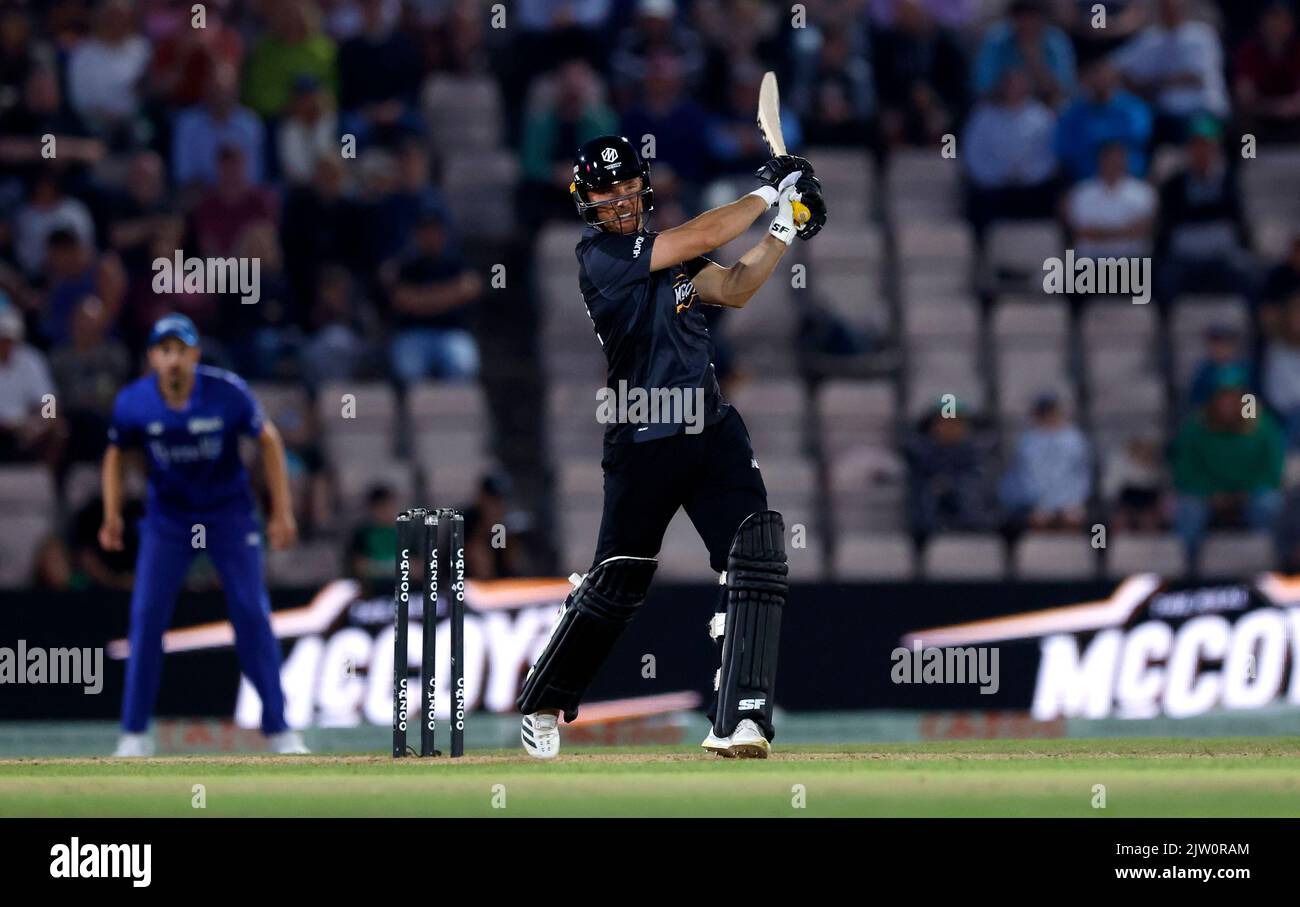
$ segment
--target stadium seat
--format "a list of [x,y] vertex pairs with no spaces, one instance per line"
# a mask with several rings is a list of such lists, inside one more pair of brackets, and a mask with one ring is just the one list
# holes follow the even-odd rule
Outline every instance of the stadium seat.
[[282,551],[268,550],[266,557],[266,572],[268,585],[275,587],[288,587],[311,588],[321,586],[339,577],[344,571],[343,553],[339,542],[331,540],[303,541],[293,548]]
[[341,511],[345,514],[357,514],[364,511],[366,496],[372,486],[383,485],[392,489],[399,501],[414,501],[416,490],[414,471],[409,463],[404,461],[375,459],[349,462],[345,464],[336,464],[337,490]]
[[437,72],[430,75],[421,92],[421,105],[434,146],[441,155],[457,149],[492,149],[500,146],[502,138],[502,104],[498,81],[488,76]]
[[869,535],[861,534],[842,536],[836,550],[834,573],[835,578],[842,581],[910,581],[915,574],[914,548],[911,538],[902,532]]
[[56,498],[53,478],[49,469],[43,465],[31,464],[6,464],[0,467],[0,509],[8,520],[10,516],[54,513],[56,508]]
[[1247,210],[1257,216],[1288,218],[1294,223],[1300,220],[1300,151],[1292,147],[1263,147],[1258,149],[1257,158],[1241,168],[1241,182]]
[[1198,567],[1200,575],[1210,578],[1248,578],[1251,574],[1275,569],[1276,557],[1272,540],[1266,532],[1221,531],[1208,534],[1201,547]]
[[1086,346],[1090,347],[1101,342],[1108,344],[1117,341],[1135,345],[1153,342],[1156,335],[1157,311],[1153,305],[1136,305],[1126,298],[1100,298],[1089,300],[1084,309],[1080,321],[1081,336]]
[[1176,578],[1182,577],[1186,571],[1185,549],[1181,540],[1173,534],[1124,532],[1116,531],[1108,534],[1105,556],[1105,571],[1108,578],[1120,579],[1136,573],[1155,572],[1165,577]]
[[979,312],[972,297],[964,295],[957,295],[929,299],[923,298],[908,302],[902,309],[903,331],[906,343],[909,349],[933,345],[938,341],[946,342],[954,338],[974,344],[980,332]]
[[885,173],[885,186],[895,222],[945,221],[958,215],[961,196],[959,162],[955,159],[943,158],[930,149],[907,149],[899,149],[892,155]]
[[895,435],[896,393],[892,382],[880,380],[867,381],[831,380],[821,385],[817,398],[818,413],[825,449],[832,458],[843,452],[864,446],[887,446]]
[[999,268],[1008,268],[1027,273],[1027,285],[1031,287],[1042,287],[1044,260],[1063,255],[1063,239],[1060,226],[1056,221],[1048,219],[1022,221],[1001,221],[992,225],[988,233],[987,246],[989,264]]
[[1038,532],[1026,533],[1018,542],[1013,553],[1013,568],[1016,578],[1022,580],[1082,580],[1094,578],[1097,574],[1099,566],[1097,553],[1091,546],[1089,537],[1081,534],[1065,534]]
[[1001,580],[1005,573],[1004,553],[1001,539],[992,535],[951,534],[938,536],[928,541],[922,554],[921,573],[923,578],[930,581],[987,580]]
[[1036,297],[1004,297],[999,300],[993,315],[992,330],[1000,348],[1011,346],[1037,346],[1044,343],[1055,345],[1063,344],[1069,333],[1069,319],[1066,305],[1063,300],[1046,296]]
[[52,511],[45,513],[17,513],[9,511],[0,522],[0,588],[13,589],[28,587],[33,577],[34,559],[38,549],[54,529]]
[[497,149],[459,150],[444,157],[444,192],[456,222],[466,237],[489,240],[506,240],[513,234],[515,227],[514,187],[518,176],[518,161],[513,151]]
[[460,382],[424,382],[409,388],[406,399],[408,415],[419,425],[426,419],[447,419],[464,420],[482,423],[490,418],[485,392],[480,384]]
[[1006,426],[1020,426],[1028,417],[1031,404],[1039,395],[1049,392],[1059,395],[1073,412],[1076,398],[1072,381],[1068,378],[1065,343],[1061,342],[1054,345],[1045,343],[1035,348],[1015,348],[999,350],[997,367],[999,380],[999,411]]

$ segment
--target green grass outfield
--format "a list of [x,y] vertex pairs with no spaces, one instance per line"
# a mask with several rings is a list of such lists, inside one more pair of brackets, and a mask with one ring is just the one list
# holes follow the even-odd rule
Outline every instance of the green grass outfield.
[[[1234,737],[1202,739],[1052,740],[787,747],[767,761],[724,760],[684,748],[575,750],[545,764],[512,751],[477,752],[460,760],[393,759],[375,755],[287,757],[257,756],[202,756],[128,760],[69,758],[0,760],[0,816],[481,816],[485,817],[576,816],[884,816],[1300,817],[1300,737],[1268,738]],[[1105,785],[1106,808],[1094,808],[1094,785]],[[203,785],[206,808],[194,808],[194,785]]]

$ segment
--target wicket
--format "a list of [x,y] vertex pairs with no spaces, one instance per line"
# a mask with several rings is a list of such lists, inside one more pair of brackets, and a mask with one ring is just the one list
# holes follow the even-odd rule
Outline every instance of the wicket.
[[448,524],[448,576],[452,710],[450,717],[452,758],[463,756],[466,705],[463,655],[465,588],[464,577],[464,514],[449,508],[430,510],[415,508],[400,512],[396,518],[397,541],[396,556],[393,710],[393,758],[401,758],[408,754],[407,736],[408,702],[407,686],[409,669],[408,632],[413,552],[422,552],[424,559],[424,581],[422,589],[422,638],[420,675],[423,693],[419,757],[442,755],[436,748],[436,631],[439,593],[440,547],[440,529],[443,522]]

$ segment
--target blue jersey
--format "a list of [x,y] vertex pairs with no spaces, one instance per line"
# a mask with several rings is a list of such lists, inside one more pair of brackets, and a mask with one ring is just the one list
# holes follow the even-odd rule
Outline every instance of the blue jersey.
[[188,526],[190,522],[253,516],[253,499],[246,470],[239,455],[239,436],[258,437],[263,425],[263,413],[243,380],[226,370],[199,365],[189,400],[181,410],[170,409],[163,399],[155,373],[141,378],[124,387],[116,397],[109,435],[109,443],[121,447],[143,447],[148,461],[148,486],[147,519]]

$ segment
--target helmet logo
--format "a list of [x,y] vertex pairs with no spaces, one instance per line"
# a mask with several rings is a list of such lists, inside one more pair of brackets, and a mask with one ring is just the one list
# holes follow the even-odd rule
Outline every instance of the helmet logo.
[[607,163],[612,163],[618,159],[618,150],[612,147],[606,147],[601,153],[602,160]]

